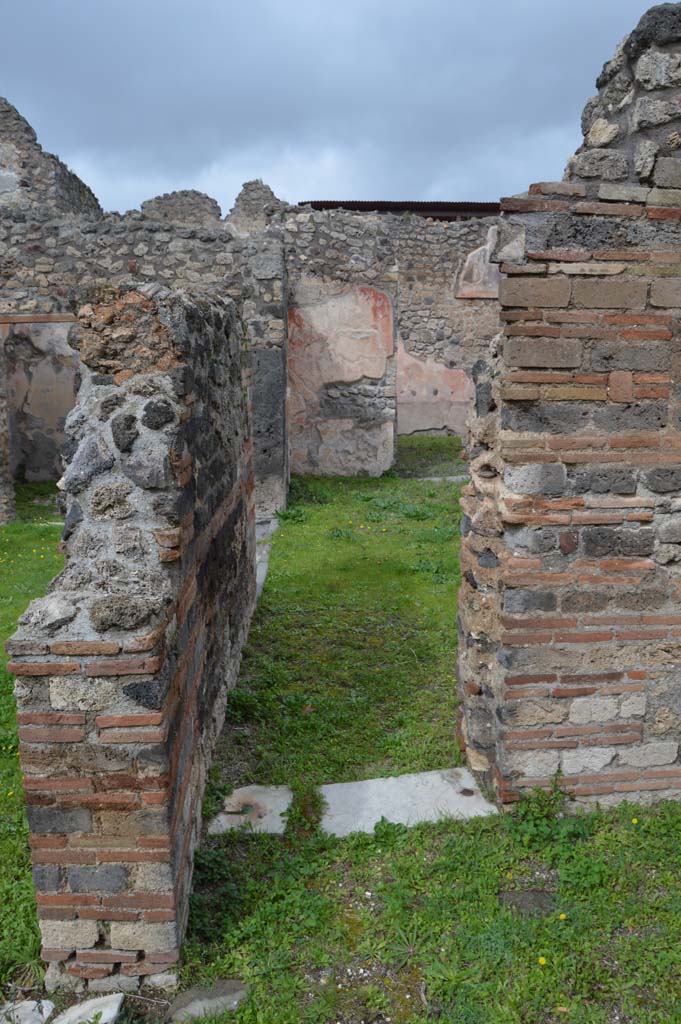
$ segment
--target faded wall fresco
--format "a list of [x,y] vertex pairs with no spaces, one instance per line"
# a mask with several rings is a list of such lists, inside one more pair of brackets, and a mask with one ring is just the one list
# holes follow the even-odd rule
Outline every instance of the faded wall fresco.
[[11,438],[11,465],[13,473],[32,481],[57,479],[61,474],[60,453],[64,438],[64,421],[75,402],[76,380],[79,359],[67,342],[69,323],[24,324],[0,326],[0,340],[4,337]]
[[390,467],[393,457],[395,421],[395,370],[392,305],[387,295],[373,288],[363,286],[338,294],[328,294],[333,288],[315,280],[299,284],[297,297],[301,304],[289,309],[289,412],[291,459],[295,471],[303,473],[325,472],[334,475],[351,475],[363,472],[378,476]]

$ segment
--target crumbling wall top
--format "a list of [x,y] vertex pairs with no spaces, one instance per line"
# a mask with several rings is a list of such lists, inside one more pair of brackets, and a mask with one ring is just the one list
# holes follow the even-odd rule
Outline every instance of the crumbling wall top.
[[285,209],[288,205],[276,196],[269,186],[258,179],[244,183],[232,209],[226,219],[230,226],[240,235],[248,235],[265,229],[276,214]]
[[665,204],[665,196],[660,194],[615,194],[620,185],[657,186],[663,189],[681,186],[681,161],[677,159],[681,141],[681,3],[657,5],[644,14],[635,30],[619,45],[612,59],[605,64],[597,82],[598,93],[587,102],[582,118],[583,145],[568,162],[566,180],[611,181],[607,198]]
[[0,206],[6,211],[41,210],[48,215],[58,213],[98,218],[102,216],[102,209],[94,193],[57,157],[43,151],[37,140],[35,131],[7,99],[0,97]]
[[142,203],[141,208],[142,213],[153,219],[178,223],[194,224],[219,221],[222,215],[220,206],[216,200],[204,193],[194,190],[178,190],[158,196]]

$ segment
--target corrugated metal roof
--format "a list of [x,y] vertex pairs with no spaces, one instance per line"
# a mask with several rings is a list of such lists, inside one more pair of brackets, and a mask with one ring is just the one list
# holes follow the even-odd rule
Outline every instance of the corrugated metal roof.
[[448,221],[496,215],[500,213],[500,204],[495,202],[397,201],[379,200],[375,201],[365,200],[332,201],[327,200],[308,200],[298,205],[308,205],[317,210],[343,209],[352,212],[405,213],[414,213],[422,217]]

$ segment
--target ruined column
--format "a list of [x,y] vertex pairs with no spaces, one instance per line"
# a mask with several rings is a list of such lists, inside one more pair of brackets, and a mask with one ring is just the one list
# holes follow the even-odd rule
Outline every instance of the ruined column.
[[485,774],[505,803],[537,785],[547,787],[554,776],[578,801],[612,803],[627,798],[647,801],[680,795],[681,523],[681,4],[665,4],[650,10],[605,66],[583,116],[585,143],[570,161],[564,182],[532,184],[528,194],[503,201],[504,214],[496,257],[501,265],[502,342],[479,373],[472,482],[465,494],[462,565],[460,686],[464,712],[463,733],[471,765]]
[[195,299],[153,285],[107,290],[79,310],[80,327],[74,340],[83,366],[78,403],[67,422],[66,471],[60,483],[69,503],[64,534],[67,564],[45,597],[31,603],[8,647],[16,680],[20,746],[40,925],[50,988],[77,979],[95,990],[133,989],[146,978],[171,986],[186,921],[194,851],[199,838],[202,798],[213,745],[222,725],[228,688],[234,684],[254,603],[255,587],[254,519],[248,376],[243,357],[243,334],[232,302]]

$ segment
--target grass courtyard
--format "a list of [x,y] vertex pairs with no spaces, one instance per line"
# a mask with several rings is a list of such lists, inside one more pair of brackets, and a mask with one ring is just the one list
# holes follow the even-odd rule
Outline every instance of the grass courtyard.
[[[199,852],[182,976],[186,985],[237,976],[250,984],[250,998],[230,1019],[242,1024],[575,1024],[678,1024],[681,1013],[681,806],[663,803],[652,809],[627,805],[589,815],[564,815],[560,794],[543,794],[522,803],[517,813],[466,823],[446,822],[409,829],[382,822],[372,835],[333,840],[317,831],[316,784],[450,766],[458,758],[453,737],[458,537],[458,485],[390,476],[377,480],[297,480],[273,544],[270,573],[256,617],[206,798],[206,815],[215,813],[229,788],[253,782],[293,784],[296,798],[285,837],[237,834],[205,840]],[[31,978],[38,955],[10,680],[0,673],[0,982]],[[0,628],[4,641],[30,598],[41,593],[62,562],[55,552],[59,532],[49,490],[22,489],[18,523],[0,528]],[[145,1004],[130,1003],[129,1018]]]

